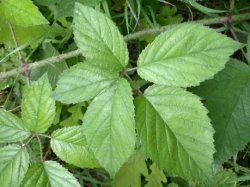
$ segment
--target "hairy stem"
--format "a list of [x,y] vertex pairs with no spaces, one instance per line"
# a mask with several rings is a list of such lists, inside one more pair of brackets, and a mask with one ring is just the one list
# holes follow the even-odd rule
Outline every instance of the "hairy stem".
[[[62,61],[66,59],[67,59],[81,55],[81,51],[78,49],[73,51],[46,59],[29,64],[26,69],[29,71],[46,65]],[[162,27],[149,29],[129,34],[124,37],[125,41],[129,41],[135,39],[148,35],[160,33],[169,29],[177,25],[175,24],[171,25],[163,26]],[[228,20],[228,16],[223,16],[225,17],[220,17],[214,18],[204,19],[196,21],[191,21],[188,23],[198,23],[206,25],[219,24],[226,24]],[[23,68],[21,67],[5,72],[0,72],[0,80],[5,79],[9,77],[17,75],[21,73],[25,72]],[[245,14],[232,15],[229,20],[233,23],[244,21],[250,19],[250,13],[243,13]]]

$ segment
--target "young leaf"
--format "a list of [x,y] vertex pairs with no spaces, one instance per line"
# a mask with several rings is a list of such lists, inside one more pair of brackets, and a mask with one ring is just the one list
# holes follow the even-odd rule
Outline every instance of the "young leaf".
[[110,88],[102,92],[93,100],[84,116],[83,121],[83,125],[84,131],[83,131],[86,136],[89,147],[93,152],[102,167],[103,166],[110,174],[113,178],[115,174],[120,168],[128,159],[134,150],[135,143],[134,110],[133,102],[132,91],[128,82],[124,79],[120,79]]
[[213,125],[215,130],[215,149],[216,147],[215,159],[218,165],[222,164],[225,161],[242,149],[250,140],[250,80],[250,71],[249,67],[242,62],[235,60],[230,60],[226,66],[224,70],[217,74],[213,80],[206,81],[198,87],[194,89],[194,92],[206,99],[205,103],[209,111],[209,115],[212,120]]
[[0,148],[0,181],[1,187],[11,187],[20,186],[21,181],[23,180],[24,176],[28,169],[29,163],[29,156],[27,151],[26,148],[13,144],[14,145],[10,145]]
[[71,115],[66,119],[60,122],[60,126],[63,126],[64,127],[77,125],[79,124],[83,117],[83,115],[82,106],[85,104],[80,103],[78,104],[77,104],[71,107],[69,107],[67,111],[71,113]]
[[22,102],[22,118],[25,123],[25,126],[32,131],[39,132],[45,132],[51,125],[53,121],[55,114],[55,102],[50,96],[52,92],[52,90],[48,80],[45,75],[38,80],[39,81],[33,82],[32,81],[31,85],[26,87],[24,91],[24,94]]
[[162,182],[165,183],[167,182],[166,176],[164,175],[163,171],[158,168],[155,163],[150,166],[151,171],[150,175],[147,176],[146,179],[148,182],[145,186],[146,187],[162,187]]
[[182,24],[171,29],[161,34],[150,44],[146,47],[140,55],[138,61],[138,74],[143,78],[156,84],[173,86],[184,87],[195,86],[204,80],[212,78],[216,73],[222,69],[228,60],[230,55],[240,47],[240,44],[229,38],[213,30],[198,24],[192,24]]
[[104,71],[95,66],[91,65],[88,61],[88,63],[80,63],[74,66],[70,69],[64,72],[61,76],[59,80],[53,96],[55,99],[68,104],[73,103],[77,103],[90,100],[91,99],[97,95],[104,89],[109,86],[118,78],[118,74],[113,74],[109,72]]
[[77,180],[76,179],[68,170],[63,167],[58,163],[54,161],[46,161],[42,163],[38,163],[31,165],[23,181],[21,186],[24,187],[43,187],[47,186],[54,187],[81,187]]
[[32,134],[29,132],[30,131],[26,129],[23,121],[13,114],[2,109],[0,109],[0,143],[7,143],[20,141],[24,140],[30,136]]
[[124,164],[116,175],[114,179],[113,184],[112,186],[117,187],[121,186],[124,187],[132,187],[130,186],[137,187],[141,187],[141,175],[146,176],[148,175],[148,171],[144,156],[139,152],[135,152],[125,164]]
[[51,147],[52,149],[60,159],[70,164],[72,164],[78,167],[83,168],[94,168],[99,166],[98,162],[95,158],[93,154],[86,147],[86,139],[81,130],[81,126],[75,126],[71,127],[67,127],[54,131],[51,136]]
[[188,92],[181,88],[168,87],[164,86],[151,86],[145,92],[145,96],[136,97],[136,123],[137,131],[141,139],[142,145],[145,151],[146,155],[150,157],[157,165],[164,168],[169,172],[180,176],[190,181],[198,182],[208,180],[212,174],[212,165],[214,149],[213,144],[213,135],[214,131],[207,116],[207,111],[200,102],[198,97]]
[[126,44],[122,36],[117,28],[113,22],[105,15],[89,7],[83,5],[77,2],[75,8],[74,22],[75,26],[74,27],[75,40],[78,46],[81,50],[84,56],[88,59],[95,59],[98,63],[98,64],[104,68],[115,71],[119,71],[123,69],[128,63],[128,52]]

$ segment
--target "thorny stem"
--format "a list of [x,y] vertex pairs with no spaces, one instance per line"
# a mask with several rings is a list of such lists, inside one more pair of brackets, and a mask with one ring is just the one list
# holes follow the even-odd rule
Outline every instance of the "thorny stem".
[[[18,56],[21,63],[21,67],[23,71],[24,73],[25,71],[25,74],[27,81],[28,86],[30,82],[30,73],[28,69],[28,66],[20,51],[18,51]],[[11,24],[12,23],[8,23],[8,24],[11,34],[12,37],[16,48],[18,48],[19,47],[16,37],[14,30]]]
[[[66,59],[67,59],[81,55],[81,53],[80,49],[78,49],[73,51],[46,59],[32,63],[32,64],[27,65],[26,69],[28,71],[50,64],[62,61]],[[129,41],[135,39],[148,35],[160,33],[169,29],[177,25],[178,24],[174,24],[170,25],[164,26],[157,28],[155,28],[144,30],[130,34],[129,34],[124,37],[125,41]],[[219,17],[215,18],[204,19],[196,21],[191,21],[188,23],[198,23],[206,25],[219,24],[223,24],[227,23],[228,19],[228,15],[223,17]],[[6,72],[0,72],[0,80],[5,79],[9,77],[17,75],[26,71],[22,68],[17,68]],[[242,13],[244,14],[232,15],[229,20],[233,23],[244,21],[250,19],[250,13]]]

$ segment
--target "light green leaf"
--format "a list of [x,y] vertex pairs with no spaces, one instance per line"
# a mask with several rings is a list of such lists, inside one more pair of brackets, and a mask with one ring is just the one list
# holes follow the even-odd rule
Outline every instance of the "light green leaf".
[[0,143],[4,143],[15,142],[24,140],[30,136],[32,134],[29,132],[30,131],[26,129],[23,121],[13,114],[2,109],[0,109]]
[[83,125],[84,131],[83,131],[86,136],[89,147],[93,152],[102,167],[103,166],[110,174],[112,178],[120,168],[128,159],[134,150],[135,143],[134,110],[133,102],[132,91],[128,82],[124,79],[120,79],[110,88],[102,92],[96,97],[94,99],[88,108],[84,116],[83,121]]
[[15,187],[20,186],[21,181],[23,180],[24,176],[28,169],[29,163],[29,156],[27,151],[26,148],[13,144],[14,145],[10,145],[0,148],[0,181],[1,187]]
[[79,125],[79,124],[83,117],[83,115],[82,106],[85,104],[80,103],[78,104],[77,104],[67,109],[69,110],[66,110],[72,114],[66,119],[60,122],[60,125],[66,127],[66,126],[70,126]]
[[140,96],[136,98],[136,123],[137,131],[141,140],[145,153],[160,167],[162,167],[172,174],[180,176],[190,181],[200,182],[210,179],[212,175],[212,165],[214,149],[213,142],[213,135],[214,131],[207,115],[207,111],[200,102],[198,97],[188,92],[181,88],[177,88],[164,86],[151,86],[145,92],[145,96]]
[[217,74],[213,80],[206,81],[198,87],[193,91],[205,99],[205,104],[209,111],[209,115],[212,120],[213,125],[215,130],[215,149],[216,147],[215,159],[218,165],[222,164],[225,161],[242,149],[250,140],[250,75],[250,71],[249,67],[242,62],[235,60],[230,60],[226,66],[224,70]]
[[164,175],[163,171],[159,169],[156,165],[157,164],[152,164],[150,167],[151,171],[150,175],[147,176],[146,179],[148,182],[145,186],[146,187],[162,187],[162,182],[165,183],[167,182],[166,176]]
[[55,114],[55,102],[50,96],[52,92],[52,90],[48,80],[45,75],[38,80],[39,81],[33,82],[32,81],[31,85],[26,87],[24,91],[24,94],[22,102],[22,118],[25,123],[25,126],[32,131],[37,132],[45,132],[51,125],[53,121]]
[[103,90],[107,87],[111,85],[117,78],[118,80],[118,74],[113,74],[109,72],[104,71],[95,66],[94,66],[89,63],[79,63],[63,73],[60,78],[58,82],[57,87],[53,95],[55,99],[67,104],[72,103],[77,103],[90,100],[91,99],[97,95]]
[[63,167],[58,163],[54,161],[46,161],[42,163],[38,163],[31,165],[22,183],[22,187],[80,187],[80,185],[76,179],[68,170]]
[[89,7],[83,5],[77,2],[75,8],[74,22],[75,26],[74,27],[75,40],[78,46],[81,50],[83,55],[88,59],[95,59],[95,62],[103,68],[113,71],[119,71],[123,69],[128,63],[128,52],[126,44],[122,36],[117,28],[113,22],[105,15]]
[[225,63],[228,61],[230,55],[240,47],[239,43],[207,27],[197,24],[189,24],[182,24],[171,29],[161,34],[150,44],[143,50],[138,59],[138,74],[143,78],[154,83],[164,85],[183,87],[195,86],[204,80],[212,78],[217,72],[224,68]]
[[235,174],[232,170],[221,168],[215,173],[214,178],[212,184],[208,185],[208,187],[235,187],[236,185],[237,178],[236,176],[236,172]]
[[40,25],[50,23],[43,16],[39,11],[37,7],[35,6],[31,0],[3,0],[0,4],[0,16],[3,22],[6,23],[10,23],[17,26],[27,27],[32,26]]
[[0,3],[0,35],[1,35],[0,39],[0,43],[5,43],[12,46],[15,46],[14,43],[9,24],[11,24],[17,41],[19,46],[24,44],[27,42],[31,42],[33,45],[38,43],[41,39],[49,30],[48,22],[39,11],[37,7],[33,3],[31,0],[3,0]]
[[95,158],[93,154],[86,147],[86,139],[81,130],[81,126],[76,126],[72,127],[67,127],[54,131],[51,136],[51,147],[52,149],[60,159],[70,164],[72,164],[78,167],[83,168],[94,168],[99,166],[98,162]]
[[[19,45],[19,46],[24,45],[30,45],[34,46],[38,43],[45,37],[46,37],[48,32],[49,32],[50,27],[48,25],[44,25],[25,27],[12,25],[13,29],[15,33],[16,39]],[[0,35],[1,35],[0,39],[0,43],[5,43],[13,47],[15,47],[14,41],[9,28],[6,24],[4,27],[4,24],[3,24],[0,19],[0,25],[2,25],[3,27],[0,26]]]
[[135,152],[125,164],[124,164],[116,175],[113,182],[112,186],[117,187],[141,187],[141,175],[146,176],[148,175],[148,171],[144,156],[139,152]]

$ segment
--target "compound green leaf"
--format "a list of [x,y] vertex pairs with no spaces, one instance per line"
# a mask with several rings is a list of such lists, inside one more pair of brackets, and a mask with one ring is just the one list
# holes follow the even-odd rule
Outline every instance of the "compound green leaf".
[[0,109],[0,143],[4,143],[15,142],[24,140],[30,136],[32,134],[29,132],[30,131],[26,129],[23,121],[13,114],[2,109]]
[[77,180],[67,169],[63,167],[58,163],[54,161],[46,161],[42,163],[36,163],[32,165],[31,166],[28,171],[22,183],[22,187],[81,187]]
[[63,73],[60,78],[54,93],[53,92],[53,96],[55,99],[67,104],[72,103],[77,103],[89,100],[96,96],[98,94],[104,89],[109,86],[117,79],[118,79],[118,74],[113,74],[109,72],[104,71],[97,67],[92,65],[89,63],[79,63]]
[[86,136],[88,145],[101,165],[110,173],[112,178],[120,168],[128,159],[134,150],[135,142],[134,109],[133,102],[132,91],[128,82],[124,79],[120,79],[111,87],[102,92],[96,97],[94,99],[88,108],[84,116],[83,121],[83,131]]
[[52,149],[60,159],[70,164],[72,164],[78,167],[83,168],[91,168],[98,167],[99,165],[93,154],[86,147],[86,139],[84,135],[82,134],[82,130],[81,126],[74,126],[72,127],[67,127],[54,131],[51,136],[51,147]]
[[126,44],[122,36],[117,28],[113,22],[105,15],[89,7],[83,5],[77,2],[75,7],[74,24],[74,28],[75,40],[78,46],[81,50],[83,55],[88,59],[95,59],[98,64],[103,68],[108,69],[114,71],[119,71],[123,69],[128,63],[128,52]]
[[242,149],[250,140],[250,75],[250,71],[249,67],[242,62],[235,60],[230,60],[226,66],[224,70],[217,74],[213,80],[206,81],[198,87],[193,91],[205,99],[205,104],[209,111],[209,115],[212,120],[213,125],[215,130],[215,144],[216,152],[214,156],[216,161],[219,165],[221,164]]
[[136,98],[136,123],[137,131],[141,140],[146,155],[152,159],[159,167],[164,168],[169,172],[175,175],[181,176],[189,181],[199,182],[209,180],[212,174],[212,165],[214,149],[213,142],[213,135],[214,131],[207,115],[207,111],[200,102],[198,97],[181,88],[162,86],[151,86],[145,92],[145,96],[140,96]]
[[155,163],[150,166],[151,172],[146,178],[146,180],[149,182],[144,186],[147,187],[162,187],[162,182],[165,183],[167,182],[166,176],[164,175],[163,171],[158,168]]
[[14,145],[10,145],[0,148],[0,181],[1,187],[13,187],[20,186],[20,184],[24,177],[26,172],[27,172],[29,164],[29,156],[27,151],[26,148],[13,144]]
[[181,24],[161,34],[150,44],[146,47],[140,55],[138,61],[138,74],[143,78],[156,84],[183,87],[195,86],[204,80],[212,78],[217,72],[224,68],[225,63],[228,61],[230,55],[241,46],[239,43],[213,30],[198,24]]
[[0,4],[0,16],[3,22],[12,24],[18,26],[26,27],[38,25],[46,24],[50,23],[43,16],[39,11],[37,7],[35,6],[31,0],[21,0],[23,1],[17,0],[3,0]]
[[32,131],[37,132],[45,132],[51,125],[54,119],[55,114],[55,101],[49,96],[51,96],[52,90],[49,82],[46,76],[42,76],[38,81],[34,82],[32,82],[30,86],[25,87],[22,103],[22,118],[25,123],[25,126]]
[[135,152],[129,159],[121,168],[117,174],[116,174],[113,182],[113,186],[116,187],[122,186],[123,187],[140,187],[142,186],[141,181],[141,175],[146,176],[148,175],[148,171],[144,156],[139,152]]

